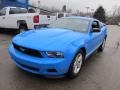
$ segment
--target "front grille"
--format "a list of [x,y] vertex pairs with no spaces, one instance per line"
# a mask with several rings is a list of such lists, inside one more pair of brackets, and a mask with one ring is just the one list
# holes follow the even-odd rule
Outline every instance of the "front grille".
[[40,52],[36,50],[32,49],[31,49],[17,45],[13,43],[14,48],[19,51],[25,54],[36,57],[42,58],[42,56]]

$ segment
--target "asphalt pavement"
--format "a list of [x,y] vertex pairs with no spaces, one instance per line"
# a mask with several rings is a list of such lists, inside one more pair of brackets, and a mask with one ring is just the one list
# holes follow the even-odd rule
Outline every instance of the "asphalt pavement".
[[104,52],[100,53],[96,52],[90,57],[87,60],[81,71],[79,76],[76,79],[70,80],[66,78],[56,78],[58,79],[45,78],[45,77],[29,73],[18,68],[15,65],[11,59],[8,53],[8,49],[7,51],[8,46],[11,41],[11,40],[15,35],[16,34],[5,32],[0,32],[0,90],[120,90],[120,46],[119,48],[120,42],[120,27],[110,25],[112,26],[108,26],[109,30],[108,32],[108,36],[105,49]]

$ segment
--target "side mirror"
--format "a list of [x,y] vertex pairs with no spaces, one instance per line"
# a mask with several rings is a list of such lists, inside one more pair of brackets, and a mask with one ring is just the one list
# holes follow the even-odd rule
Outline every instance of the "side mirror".
[[92,28],[92,32],[100,32],[100,29],[98,28]]

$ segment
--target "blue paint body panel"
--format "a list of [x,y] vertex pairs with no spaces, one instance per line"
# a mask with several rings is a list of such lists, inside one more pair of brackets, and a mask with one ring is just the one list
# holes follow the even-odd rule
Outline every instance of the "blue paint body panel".
[[[10,55],[18,67],[22,68],[22,69],[32,73],[43,75],[51,76],[57,76],[66,74],[68,71],[71,63],[73,59],[77,53],[79,49],[84,47],[86,51],[86,58],[94,52],[102,43],[104,39],[107,35],[107,30],[106,26],[101,27],[101,32],[93,33],[90,32],[91,25],[94,19],[90,18],[83,18],[89,20],[90,20],[88,31],[87,33],[83,33],[77,32],[71,30],[56,28],[42,28],[39,30],[33,30],[22,33],[14,37],[11,44],[9,46],[9,51]],[[14,48],[12,43],[22,47],[26,47],[31,49],[39,51],[43,57],[43,58],[34,57],[23,53],[19,51]],[[64,58],[51,58],[47,57],[45,51],[52,51],[61,52],[64,54]],[[50,72],[46,71],[49,69],[54,69],[57,71],[55,72]],[[68,17],[71,18],[83,19],[82,17]]]

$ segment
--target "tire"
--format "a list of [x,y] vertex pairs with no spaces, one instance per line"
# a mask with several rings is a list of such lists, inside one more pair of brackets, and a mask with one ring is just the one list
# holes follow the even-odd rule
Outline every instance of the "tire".
[[2,30],[1,29],[3,28],[0,28],[0,33]]
[[102,52],[103,51],[105,47],[106,39],[104,39],[102,43],[98,49],[98,52]]
[[21,32],[27,31],[27,26],[25,25],[20,25],[19,28],[18,33],[23,33]]
[[69,77],[67,78],[73,79],[78,76],[81,70],[83,63],[83,62],[85,58],[85,56],[82,50],[80,50],[76,55],[73,61],[70,66],[67,76]]

